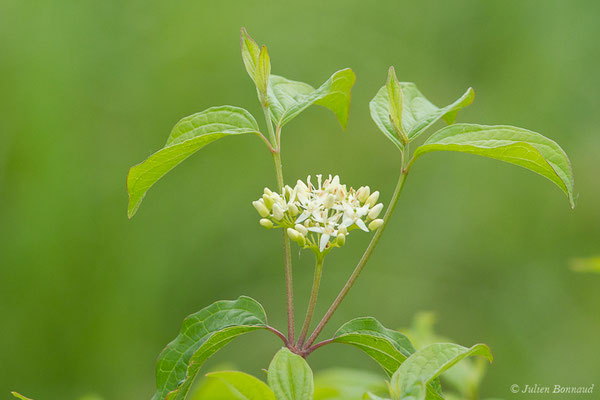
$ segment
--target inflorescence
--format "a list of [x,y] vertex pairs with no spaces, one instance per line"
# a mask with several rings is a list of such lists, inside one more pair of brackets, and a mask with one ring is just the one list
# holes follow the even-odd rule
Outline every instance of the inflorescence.
[[371,193],[368,186],[360,187],[357,191],[352,188],[347,190],[346,185],[340,184],[338,176],[330,176],[322,182],[322,175],[317,175],[317,186],[313,185],[309,175],[306,182],[299,180],[294,188],[286,185],[280,195],[265,187],[263,197],[252,203],[261,217],[260,224],[267,229],[276,228],[285,228],[289,237],[303,248],[309,248],[315,252],[326,253],[332,248],[344,246],[348,233],[357,228],[367,232],[376,230],[383,225],[383,219],[377,219],[383,208],[383,203],[377,203],[379,195],[378,191]]

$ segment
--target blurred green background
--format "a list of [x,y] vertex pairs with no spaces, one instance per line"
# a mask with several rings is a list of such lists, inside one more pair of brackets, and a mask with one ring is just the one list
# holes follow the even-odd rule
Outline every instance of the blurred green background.
[[[394,218],[367,269],[326,331],[327,335],[352,317],[373,315],[389,327],[407,326],[419,310],[433,310],[440,316],[436,331],[465,345],[489,343],[496,359],[484,382],[484,396],[519,398],[508,391],[511,384],[599,385],[600,277],[569,271],[568,259],[600,253],[600,209],[598,112],[600,3],[593,1],[302,1],[103,1],[81,0],[43,1],[3,0],[0,4],[0,397],[15,389],[38,400],[71,399],[93,392],[107,399],[149,398],[153,392],[155,359],[165,344],[177,334],[182,318],[214,301],[246,294],[264,303],[273,326],[284,327],[284,288],[279,232],[262,230],[251,202],[276,181],[270,156],[256,136],[229,138],[211,145],[178,167],[150,191],[136,218],[127,221],[125,178],[128,168],[161,147],[177,119],[217,104],[241,105],[261,117],[253,86],[239,56],[239,28],[244,25],[256,40],[269,46],[273,73],[319,85],[338,69],[351,66],[357,74],[348,129],[343,133],[331,112],[315,106],[288,125],[283,135],[285,177],[288,182],[316,173],[338,173],[348,185],[378,187],[387,203],[397,178],[398,153],[370,121],[368,102],[384,82],[388,65],[394,65],[401,80],[414,81],[435,104],[448,104],[472,85],[477,95],[473,105],[459,114],[459,121],[512,124],[538,131],[559,142],[571,157],[576,178],[577,208],[571,211],[565,196],[548,181],[523,169],[475,156],[443,153],[423,157],[414,167]],[[259,374],[281,343],[270,335],[258,333],[241,338],[213,358],[208,366],[232,360],[244,371]],[[356,234],[327,260],[318,312],[322,314],[340,288],[367,244],[370,235]],[[337,365],[378,370],[362,353],[343,346],[329,346],[309,357],[314,370]],[[312,255],[294,253],[296,295],[307,298],[312,278]],[[297,309],[303,312],[306,300],[298,300]]]

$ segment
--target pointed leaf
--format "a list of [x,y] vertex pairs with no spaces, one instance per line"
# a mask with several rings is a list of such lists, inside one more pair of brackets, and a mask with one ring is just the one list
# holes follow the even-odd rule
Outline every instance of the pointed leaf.
[[[418,351],[409,357],[398,369],[393,375],[391,379],[391,388],[394,399],[404,399],[409,391],[413,391],[418,387],[420,383],[427,384],[437,377],[442,373],[463,359],[470,356],[479,355],[486,357],[491,362],[493,358],[488,347],[482,344],[478,344],[470,348],[450,343],[438,343],[426,347]],[[417,400],[423,397],[416,396]],[[416,393],[421,393],[417,389]]]
[[[414,83],[406,82],[399,82],[402,93],[402,116],[401,120],[402,128],[409,140],[413,140],[421,134],[430,126],[442,117],[449,124],[454,122],[457,112],[461,109],[471,104],[474,98],[474,93],[471,87],[466,93],[453,103],[443,108],[439,108],[433,104],[419,91]],[[370,110],[372,118],[380,130],[397,146],[401,149],[402,144],[390,118],[390,106],[388,89],[385,85],[378,92],[374,98],[370,101]]]
[[260,48],[256,42],[249,36],[245,28],[241,28],[240,39],[241,37],[241,46],[242,58],[246,69],[249,75],[256,85],[258,87],[257,79],[260,54]]
[[216,378],[223,382],[235,392],[241,399],[248,400],[275,400],[275,396],[273,392],[265,383],[251,375],[237,371],[224,371],[222,372],[215,372],[207,374],[208,377]]
[[302,82],[293,81],[277,75],[271,75],[268,98],[272,119],[275,125],[281,127],[291,120],[308,107],[313,104],[321,105],[333,111],[342,127],[345,128],[347,124],[351,94],[351,89],[355,81],[355,73],[348,68],[336,72],[316,90],[311,86]]
[[258,132],[258,126],[252,115],[242,108],[230,106],[221,106],[211,108],[184,118],[175,125],[164,148],[155,153],[139,164],[132,167],[129,172],[127,179],[127,187],[129,195],[128,216],[133,217],[137,211],[146,193],[154,183],[177,165],[200,149],[216,140],[226,136]]
[[180,333],[160,354],[156,369],[157,390],[152,400],[184,400],[203,362],[239,335],[266,327],[266,316],[264,310],[260,304],[249,297],[241,296],[235,301],[218,301],[196,313],[189,316],[184,320]]
[[267,99],[267,90],[270,74],[271,69],[270,58],[266,46],[262,46],[259,56],[259,59],[257,73],[257,87],[261,95],[261,99]]
[[373,359],[378,362],[390,377],[398,368],[415,350],[409,339],[401,333],[384,327],[380,322],[373,318],[368,317],[354,319],[346,323],[335,333],[333,342],[338,343],[344,343],[352,345],[362,350]]
[[474,154],[496,159],[524,167],[549,179],[562,189],[568,197],[572,207],[574,207],[574,182],[570,162],[567,155],[557,143],[537,133],[521,128],[509,126],[489,126],[469,124],[455,124],[444,128],[435,133],[421,146],[415,152],[415,159],[426,153],[434,151],[454,151]]
[[275,394],[277,400],[312,400],[314,391],[313,374],[310,368],[304,359],[300,356],[293,353],[286,348],[282,348],[274,357],[269,367],[268,374],[268,381],[269,385]]
[[408,139],[402,127],[403,99],[402,90],[396,76],[394,68],[390,67],[388,74],[388,78],[386,85],[388,95],[389,109],[389,118],[396,134],[401,138],[403,143],[407,143]]

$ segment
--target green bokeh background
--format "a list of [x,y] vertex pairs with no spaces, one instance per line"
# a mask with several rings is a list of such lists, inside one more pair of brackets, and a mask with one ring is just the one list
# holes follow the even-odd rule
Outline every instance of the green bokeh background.
[[[367,103],[385,81],[387,68],[393,64],[401,80],[414,81],[436,104],[447,104],[472,86],[477,94],[474,104],[459,114],[459,121],[513,124],[541,132],[559,142],[571,157],[576,178],[577,208],[571,211],[565,196],[547,180],[516,167],[474,156],[439,153],[422,158],[414,167],[397,211],[367,269],[325,332],[329,334],[350,317],[373,315],[389,327],[406,326],[418,310],[433,310],[439,315],[438,331],[464,345],[489,343],[496,358],[484,382],[483,395],[519,399],[509,391],[510,384],[600,385],[600,313],[600,276],[574,273],[567,268],[569,258],[600,253],[600,207],[598,118],[600,3],[593,1],[302,1],[103,1],[81,0],[43,1],[2,0],[0,10],[0,397],[15,389],[38,400],[73,399],[90,392],[111,400],[149,398],[153,392],[155,356],[176,334],[183,318],[213,301],[245,294],[262,301],[274,326],[285,326],[282,259],[279,233],[260,228],[251,201],[275,181],[270,156],[256,136],[229,138],[211,145],[178,167],[151,190],[135,219],[126,219],[125,178],[128,168],[162,146],[172,126],[180,118],[213,105],[230,104],[245,107],[260,118],[255,92],[240,59],[238,31],[244,25],[258,42],[269,45],[273,73],[317,85],[338,69],[351,66],[357,74],[348,129],[343,133],[331,112],[314,106],[288,125],[283,135],[285,177],[288,182],[316,173],[338,173],[347,185],[379,187],[384,202],[388,202],[397,177],[398,153],[370,121]],[[259,375],[280,344],[273,336],[257,333],[239,339],[212,359],[210,365],[232,360],[243,370]],[[368,243],[368,234],[351,235],[345,248],[328,256],[318,314],[325,311]],[[331,345],[309,357],[314,369],[337,365],[377,370],[369,358],[350,348]],[[304,309],[312,277],[312,255],[294,252],[297,308]]]

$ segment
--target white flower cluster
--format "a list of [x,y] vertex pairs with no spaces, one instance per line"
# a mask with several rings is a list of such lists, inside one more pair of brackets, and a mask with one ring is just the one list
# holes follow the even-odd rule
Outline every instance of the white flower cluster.
[[360,187],[357,191],[352,188],[347,190],[346,185],[340,184],[339,177],[329,175],[328,179],[322,181],[322,175],[317,175],[317,186],[313,185],[309,175],[306,183],[299,180],[294,188],[286,185],[281,194],[265,188],[262,198],[252,203],[262,218],[259,223],[267,229],[274,228],[286,228],[290,238],[304,248],[309,248],[322,253],[328,251],[332,248],[343,246],[350,231],[357,228],[367,232],[376,230],[383,224],[383,220],[377,218],[383,208],[383,204],[377,202],[379,195],[378,191],[371,193],[368,186]]

